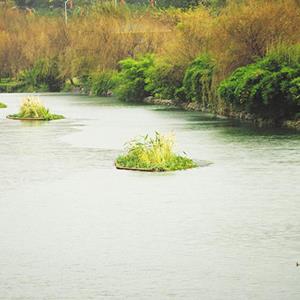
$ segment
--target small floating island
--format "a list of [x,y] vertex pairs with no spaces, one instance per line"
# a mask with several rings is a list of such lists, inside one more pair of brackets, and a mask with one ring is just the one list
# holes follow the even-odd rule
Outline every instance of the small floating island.
[[154,137],[146,136],[139,138],[133,140],[127,144],[127,154],[121,155],[116,159],[115,164],[117,169],[137,171],[154,172],[158,172],[182,170],[198,167],[199,165],[191,159],[185,156],[178,155],[173,151],[174,143],[174,135],[163,135],[157,132],[156,132]]
[[53,120],[64,119],[64,116],[50,113],[48,108],[45,107],[38,97],[32,96],[28,96],[23,99],[21,104],[19,113],[7,116],[8,119],[18,120],[22,120],[35,121],[35,120],[42,121],[48,121]]
[[7,108],[7,105],[1,102],[0,103],[0,109],[3,108]]

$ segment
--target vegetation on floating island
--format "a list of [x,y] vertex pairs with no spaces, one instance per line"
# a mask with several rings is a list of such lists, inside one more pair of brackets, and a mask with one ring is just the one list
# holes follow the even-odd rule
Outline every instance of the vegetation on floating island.
[[48,121],[53,120],[62,119],[65,117],[63,116],[50,113],[48,108],[45,107],[39,99],[38,97],[30,96],[28,96],[23,99],[21,104],[19,113],[7,116],[11,119],[30,120],[43,120]]
[[157,132],[156,132],[154,138],[147,135],[143,137],[135,139],[128,143],[127,148],[127,153],[118,157],[115,163],[118,169],[138,170],[145,171],[168,171],[183,170],[196,167],[198,166],[193,160],[187,157],[178,155],[173,151],[174,143],[174,135],[163,135]]

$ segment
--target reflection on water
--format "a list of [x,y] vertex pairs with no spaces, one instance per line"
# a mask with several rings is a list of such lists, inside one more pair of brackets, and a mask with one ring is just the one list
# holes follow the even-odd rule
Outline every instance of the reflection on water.
[[[41,95],[43,102],[56,113],[65,115],[68,119],[49,122],[22,122],[5,119],[6,114],[16,113],[22,94],[2,94],[1,100],[10,106],[0,112],[0,242],[0,299],[263,299],[300,299],[299,270],[294,264],[300,260],[300,192],[299,188],[300,168],[300,135],[291,131],[255,129],[229,120],[220,120],[210,115],[149,106],[120,103],[114,99],[51,94]],[[206,160],[214,162],[211,166],[173,173],[139,173],[116,170],[113,165],[114,158],[121,152],[126,141],[137,135],[151,133],[156,130],[166,132],[173,131],[177,138],[177,149],[200,161]]]

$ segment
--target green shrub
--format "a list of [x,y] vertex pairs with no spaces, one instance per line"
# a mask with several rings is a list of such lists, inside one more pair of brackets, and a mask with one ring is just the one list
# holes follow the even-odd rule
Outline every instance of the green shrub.
[[58,92],[62,89],[64,84],[64,80],[59,76],[59,71],[58,64],[57,60],[53,59],[42,59],[37,61],[31,69],[23,71],[19,74],[19,79],[24,85],[24,90],[28,92],[33,91],[40,91],[42,92],[47,91],[54,92]]
[[138,57],[137,59],[129,58],[120,61],[120,65],[121,69],[116,78],[116,87],[114,91],[118,97],[122,100],[127,101],[142,101],[146,97],[151,94],[145,90],[146,81],[146,73],[150,67],[154,65],[154,56],[149,54],[147,55]]
[[255,63],[238,69],[227,79],[220,83],[218,90],[221,97],[228,103],[232,104],[234,109],[251,113],[259,117],[267,119],[271,119],[276,122],[280,122],[285,119],[294,118],[300,109],[300,46],[293,46],[295,47],[284,49],[274,50],[265,57],[259,60]]
[[119,156],[116,161],[117,168],[133,169],[134,170],[136,169],[154,171],[172,171],[186,169],[196,167],[197,165],[194,161],[186,157],[180,156],[173,152],[174,140],[174,136],[164,136],[157,132],[153,138],[147,136],[135,139],[128,144],[128,153],[124,155]]
[[150,66],[146,74],[146,84],[145,89],[152,94],[155,98],[168,99],[183,100],[185,99],[185,95],[181,93],[182,89],[182,83],[185,69],[184,66],[179,65],[170,63],[165,60],[160,59],[156,59],[154,65]]
[[90,94],[98,96],[108,96],[115,86],[116,78],[116,72],[109,70],[111,71],[108,71],[96,72],[87,77],[84,81],[84,89],[90,93]]
[[212,77],[214,69],[214,63],[210,56],[206,55],[201,55],[193,61],[187,69],[184,77],[183,84],[188,100],[200,102],[204,107],[208,106],[211,95],[212,81]]
[[1,78],[0,81],[0,93],[6,93],[17,92],[22,91],[24,85],[23,83],[10,78]]
[[2,108],[6,108],[7,107],[6,104],[0,102],[0,110]]

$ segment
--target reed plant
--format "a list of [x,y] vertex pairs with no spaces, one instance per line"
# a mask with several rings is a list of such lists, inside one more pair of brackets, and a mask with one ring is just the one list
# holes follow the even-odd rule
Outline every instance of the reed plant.
[[148,135],[133,140],[127,144],[127,154],[119,156],[116,161],[116,168],[151,171],[169,171],[182,170],[196,167],[198,165],[193,160],[185,156],[181,156],[174,153],[174,135],[163,135],[157,132],[156,132],[153,138]]
[[30,119],[45,120],[49,121],[50,120],[55,120],[65,118],[61,115],[58,115],[50,113],[49,109],[45,107],[43,103],[40,101],[38,97],[32,96],[27,96],[22,100],[19,113],[13,115],[9,115],[8,118],[15,119]]

